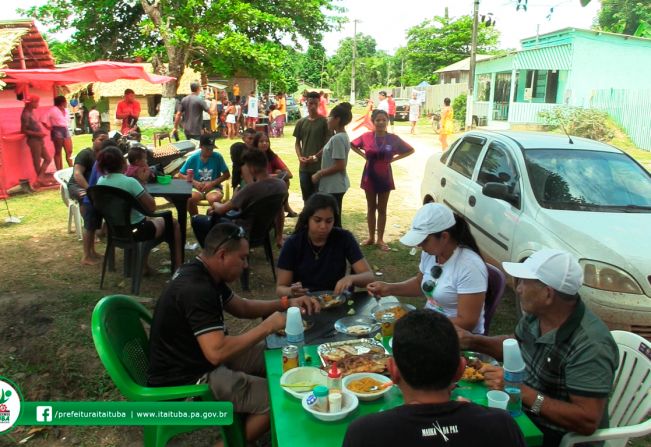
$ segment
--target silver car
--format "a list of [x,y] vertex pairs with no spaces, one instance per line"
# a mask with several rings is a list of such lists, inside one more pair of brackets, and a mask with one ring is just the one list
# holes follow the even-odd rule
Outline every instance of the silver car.
[[467,220],[486,260],[497,265],[504,261],[520,262],[542,247],[563,249],[574,254],[583,266],[585,279],[580,294],[588,306],[613,329],[625,329],[651,339],[651,175],[633,159],[615,147],[583,138],[544,133],[471,131],[461,136],[445,153],[432,156],[428,161],[421,189],[423,200],[445,203]]

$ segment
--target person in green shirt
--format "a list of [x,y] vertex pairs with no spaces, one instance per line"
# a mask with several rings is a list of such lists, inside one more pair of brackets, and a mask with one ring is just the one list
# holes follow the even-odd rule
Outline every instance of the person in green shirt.
[[318,92],[309,92],[307,98],[308,116],[300,119],[296,124],[293,134],[295,138],[295,150],[300,163],[299,174],[300,183],[303,201],[306,202],[313,193],[317,190],[315,185],[312,180],[312,175],[320,169],[321,165],[321,156],[324,146],[329,139],[332,133],[328,129],[327,118],[318,114],[319,100],[320,98]]

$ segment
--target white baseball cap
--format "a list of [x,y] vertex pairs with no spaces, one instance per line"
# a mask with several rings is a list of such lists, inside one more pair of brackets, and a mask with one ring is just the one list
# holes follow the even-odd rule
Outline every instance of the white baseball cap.
[[502,262],[504,270],[510,275],[516,278],[531,279],[536,279],[559,292],[574,296],[578,291],[583,283],[583,271],[580,265],[573,255],[561,250],[555,249],[542,249],[529,257],[522,263]]
[[447,206],[436,203],[428,203],[421,208],[416,214],[412,222],[411,228],[399,241],[408,246],[417,246],[423,242],[428,235],[447,230],[455,225],[456,221],[453,213]]

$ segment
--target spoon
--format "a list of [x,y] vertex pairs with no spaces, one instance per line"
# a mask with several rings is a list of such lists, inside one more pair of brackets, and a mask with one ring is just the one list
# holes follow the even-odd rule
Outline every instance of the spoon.
[[282,387],[289,388],[308,388],[308,392],[317,386],[318,386],[318,384],[310,383],[300,383],[296,384],[281,384]]
[[391,381],[384,383],[379,386],[373,386],[369,388],[369,391],[372,392],[383,390],[389,387],[394,385],[395,384]]

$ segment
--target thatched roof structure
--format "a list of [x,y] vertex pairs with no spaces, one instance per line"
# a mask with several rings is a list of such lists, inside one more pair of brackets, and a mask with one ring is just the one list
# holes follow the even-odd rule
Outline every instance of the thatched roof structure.
[[[0,21],[0,77],[3,76],[2,72],[2,68],[23,69],[54,68],[54,61],[50,52],[47,44],[35,26],[33,20],[13,20],[11,21]],[[5,85],[0,81],[0,87]]]
[[[141,96],[162,94],[163,90],[162,85],[149,83],[145,80],[118,80],[113,82],[107,83],[98,82],[93,84],[93,93],[96,98],[103,97],[123,97],[125,89],[129,88],[133,90],[137,96]],[[201,74],[190,68],[186,67],[180,81],[177,93],[180,95],[187,95],[191,93],[190,88],[190,82],[201,82]],[[153,65],[148,63],[138,64],[143,66],[147,72],[153,73]]]

